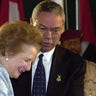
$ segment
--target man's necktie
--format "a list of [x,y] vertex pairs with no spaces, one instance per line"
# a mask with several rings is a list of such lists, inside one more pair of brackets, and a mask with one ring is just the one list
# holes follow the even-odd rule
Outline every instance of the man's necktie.
[[34,75],[33,82],[32,95],[33,96],[46,96],[46,82],[45,71],[42,61],[43,54],[40,54],[39,57],[39,59],[37,67]]

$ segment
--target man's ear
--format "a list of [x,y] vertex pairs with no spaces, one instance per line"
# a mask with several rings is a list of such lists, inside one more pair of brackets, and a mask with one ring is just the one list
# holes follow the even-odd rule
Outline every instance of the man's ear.
[[30,24],[34,26],[38,25],[37,24],[37,20],[34,21],[31,17],[30,19]]
[[30,24],[33,25],[33,21],[31,17],[30,20]]

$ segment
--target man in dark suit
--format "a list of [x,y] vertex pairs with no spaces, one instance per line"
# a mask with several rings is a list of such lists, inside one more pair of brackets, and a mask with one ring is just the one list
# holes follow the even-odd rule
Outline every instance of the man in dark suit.
[[[85,70],[86,65],[85,62],[80,56],[73,53],[63,48],[58,45],[61,34],[64,30],[64,26],[65,18],[64,12],[61,6],[58,4],[54,2],[50,1],[43,1],[37,5],[33,11],[32,16],[32,17],[30,20],[30,24],[34,24],[33,25],[38,27],[41,31],[43,36],[43,45],[41,51],[37,56],[35,62],[34,60],[34,64],[32,66],[32,71],[28,72],[30,73],[25,73],[17,80],[19,81],[13,80],[12,79],[13,89],[14,87],[15,96],[34,96],[36,95],[31,95],[33,87],[34,76],[37,66],[38,59],[38,55],[42,53],[44,55],[43,58],[43,64],[45,69],[46,81],[46,96],[82,96],[85,94],[83,93],[84,81],[83,83]],[[32,74],[32,75],[29,74],[33,73]],[[41,94],[38,95],[41,96]]]

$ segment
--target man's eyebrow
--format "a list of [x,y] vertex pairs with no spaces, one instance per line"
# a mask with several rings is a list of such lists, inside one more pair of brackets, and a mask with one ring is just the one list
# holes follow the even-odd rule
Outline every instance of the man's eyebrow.
[[42,25],[44,24],[39,24],[39,26],[46,27],[48,26]]
[[[51,29],[60,29],[62,27],[51,27]],[[44,27],[46,27],[46,28],[48,27],[42,24],[38,25]]]

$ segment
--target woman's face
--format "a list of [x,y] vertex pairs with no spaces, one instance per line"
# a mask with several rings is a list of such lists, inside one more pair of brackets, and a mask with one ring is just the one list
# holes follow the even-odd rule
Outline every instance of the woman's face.
[[18,78],[23,72],[28,71],[31,69],[31,65],[34,60],[36,56],[38,51],[37,50],[34,46],[30,45],[23,45],[24,52],[23,50],[22,52],[15,55],[16,56],[8,57],[9,58],[7,62],[6,60],[7,66],[6,64],[6,68],[8,72],[10,77],[13,78]]

